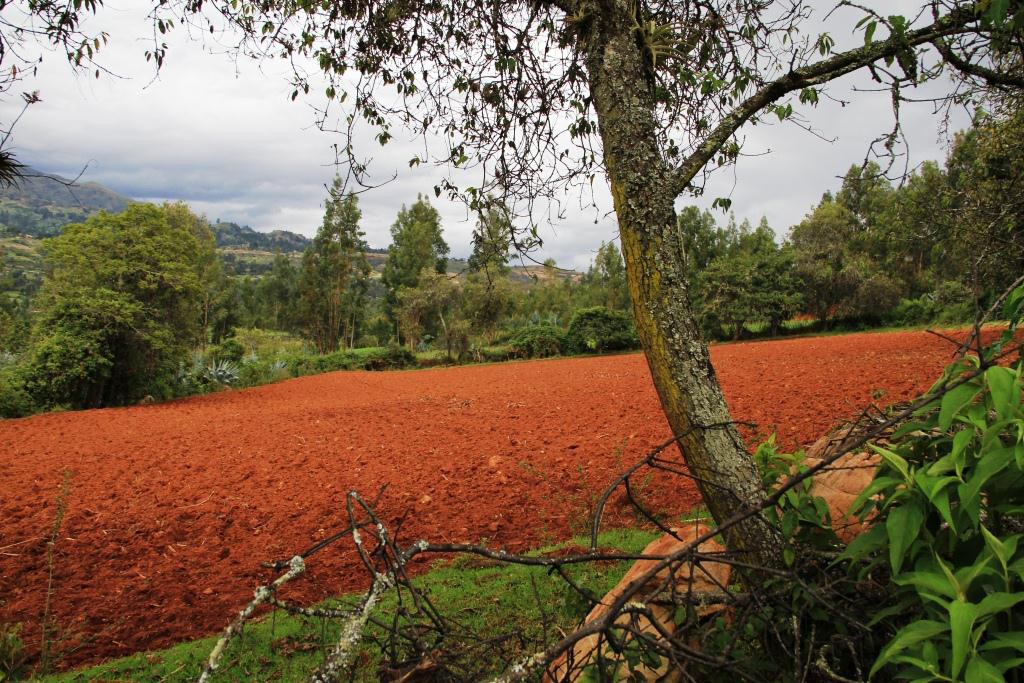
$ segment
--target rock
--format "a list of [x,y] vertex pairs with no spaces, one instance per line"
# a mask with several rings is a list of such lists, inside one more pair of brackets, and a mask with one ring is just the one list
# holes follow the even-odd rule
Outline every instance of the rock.
[[[693,565],[684,565],[675,574],[677,592],[691,590],[695,593],[720,593],[720,587],[728,584],[731,572],[731,566],[721,562],[700,561],[695,572]],[[599,635],[593,635],[578,642],[575,647],[552,664],[544,680],[549,683],[556,681],[574,681],[581,677],[582,669],[596,657]],[[642,552],[646,555],[668,555],[678,551],[708,531],[709,527],[698,522],[679,529],[671,529],[678,538],[667,534],[650,543]],[[612,604],[630,584],[651,570],[659,562],[654,560],[640,560],[635,563],[621,580],[586,617],[584,623],[590,623],[604,616]],[[664,682],[682,680],[683,671],[670,671],[667,659],[658,669],[645,671],[642,680]],[[660,628],[669,633],[674,632],[676,627],[672,617],[672,611],[663,606],[651,604],[650,608]],[[669,575],[667,567],[654,575],[635,595],[638,600],[657,589]],[[697,547],[702,554],[722,553],[725,549],[719,543],[709,539]],[[656,625],[641,617],[639,629],[658,637]],[[715,604],[699,607],[696,612],[702,616],[723,610],[724,606]],[[621,680],[639,680],[631,677],[626,667],[622,667]],[[602,656],[614,658],[614,654],[605,647]],[[616,621],[627,623],[631,617],[625,616]]]

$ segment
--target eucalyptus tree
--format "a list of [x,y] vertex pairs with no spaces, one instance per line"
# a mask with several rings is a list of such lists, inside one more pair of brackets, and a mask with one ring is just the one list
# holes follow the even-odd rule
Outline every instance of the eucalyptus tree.
[[[720,522],[735,518],[723,531],[730,549],[764,563],[776,563],[781,555],[775,533],[765,521],[745,513],[765,497],[761,481],[732,422],[689,302],[689,263],[676,223],[675,201],[681,196],[701,193],[707,172],[735,161],[740,153],[739,129],[769,117],[788,118],[819,100],[827,83],[858,70],[868,70],[900,103],[903,88],[943,77],[950,97],[968,98],[982,87],[1020,89],[1024,83],[1018,69],[1024,8],[1020,0],[923,0],[911,15],[883,15],[842,0],[841,15],[863,36],[863,45],[839,51],[831,34],[819,33],[809,5],[802,0],[354,0],[158,0],[152,15],[158,34],[185,20],[214,32],[226,26],[241,33],[240,52],[281,57],[295,66],[293,98],[322,86],[328,99],[324,122],[341,106],[345,139],[340,145],[356,181],[368,171],[353,142],[373,135],[384,145],[401,129],[425,136],[427,151],[410,159],[410,165],[432,162],[475,169],[466,187],[450,176],[434,189],[476,205],[483,197],[502,201],[518,216],[535,216],[546,199],[562,210],[567,188],[607,179],[617,216],[636,324],[665,413],[712,514]],[[898,127],[880,139],[882,150],[891,149],[899,137]],[[158,38],[149,53],[159,64],[167,48]]]

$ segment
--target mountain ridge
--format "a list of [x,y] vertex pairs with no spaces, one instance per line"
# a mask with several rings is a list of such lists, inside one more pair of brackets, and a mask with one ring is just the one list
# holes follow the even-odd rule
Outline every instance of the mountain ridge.
[[[28,167],[18,183],[9,187],[0,188],[0,235],[16,236],[21,235],[38,238],[57,236],[65,225],[84,221],[89,216],[101,210],[119,212],[134,201],[97,182],[78,182]],[[219,248],[244,248],[271,252],[279,250],[285,253],[302,252],[312,241],[303,235],[282,229],[263,232],[232,222],[219,220],[210,223]]]

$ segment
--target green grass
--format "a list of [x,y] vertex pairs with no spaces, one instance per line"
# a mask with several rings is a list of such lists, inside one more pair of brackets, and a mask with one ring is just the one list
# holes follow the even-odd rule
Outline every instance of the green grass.
[[[414,581],[445,616],[458,622],[466,631],[487,637],[520,631],[526,642],[511,638],[506,644],[505,657],[531,653],[543,637],[542,624],[548,620],[548,641],[559,637],[556,628],[571,629],[586,613],[590,607],[556,576],[549,576],[544,568],[502,565],[464,556],[445,562]],[[244,634],[229,645],[213,681],[246,680],[277,681],[303,681],[316,669],[337,635],[336,623],[292,617],[280,611],[247,625]],[[38,680],[51,682],[130,681],[141,683],[195,680],[216,641],[217,635],[157,651],[140,653],[86,669],[44,677]],[[600,596],[610,590],[629,567],[629,562],[576,565],[566,569],[576,582]],[[599,547],[637,554],[658,535],[641,529],[605,532],[599,536]],[[500,666],[493,646],[467,643],[468,648],[462,664],[481,675]],[[360,681],[377,681],[382,652],[372,644],[364,642],[353,677]],[[395,613],[395,596],[390,592],[373,614],[380,618]],[[585,546],[589,541],[581,538],[536,552],[545,552],[573,545]],[[347,596],[324,604],[354,604],[359,596]],[[316,558],[310,560],[311,570],[316,572]],[[225,625],[235,614],[224,614]]]

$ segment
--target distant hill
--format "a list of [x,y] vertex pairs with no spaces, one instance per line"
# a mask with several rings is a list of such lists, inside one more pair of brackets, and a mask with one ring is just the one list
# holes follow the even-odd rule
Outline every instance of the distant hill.
[[258,251],[274,252],[279,250],[284,253],[297,252],[303,252],[309,245],[311,240],[304,236],[289,231],[279,230],[268,232],[259,232],[247,226],[240,226],[234,223],[221,221],[211,225],[216,239],[217,246],[221,248],[237,248]]
[[6,188],[0,188],[0,232],[10,235],[21,234],[37,237],[49,237],[60,233],[60,228],[69,223],[80,222],[93,213],[102,210],[117,212],[123,210],[131,200],[99,184],[90,182],[76,184],[69,188],[70,180],[28,168],[25,176],[16,185]]
[[[133,200],[97,183],[89,182],[71,184],[70,179],[28,168],[25,176],[15,186],[0,189],[0,234],[9,236],[24,235],[39,238],[51,237],[59,234],[64,225],[83,221],[90,215],[101,210],[120,212]],[[279,250],[286,253],[304,251],[310,242],[308,238],[282,229],[265,233],[229,222],[219,222],[212,225],[218,247],[235,248],[272,252]]]

